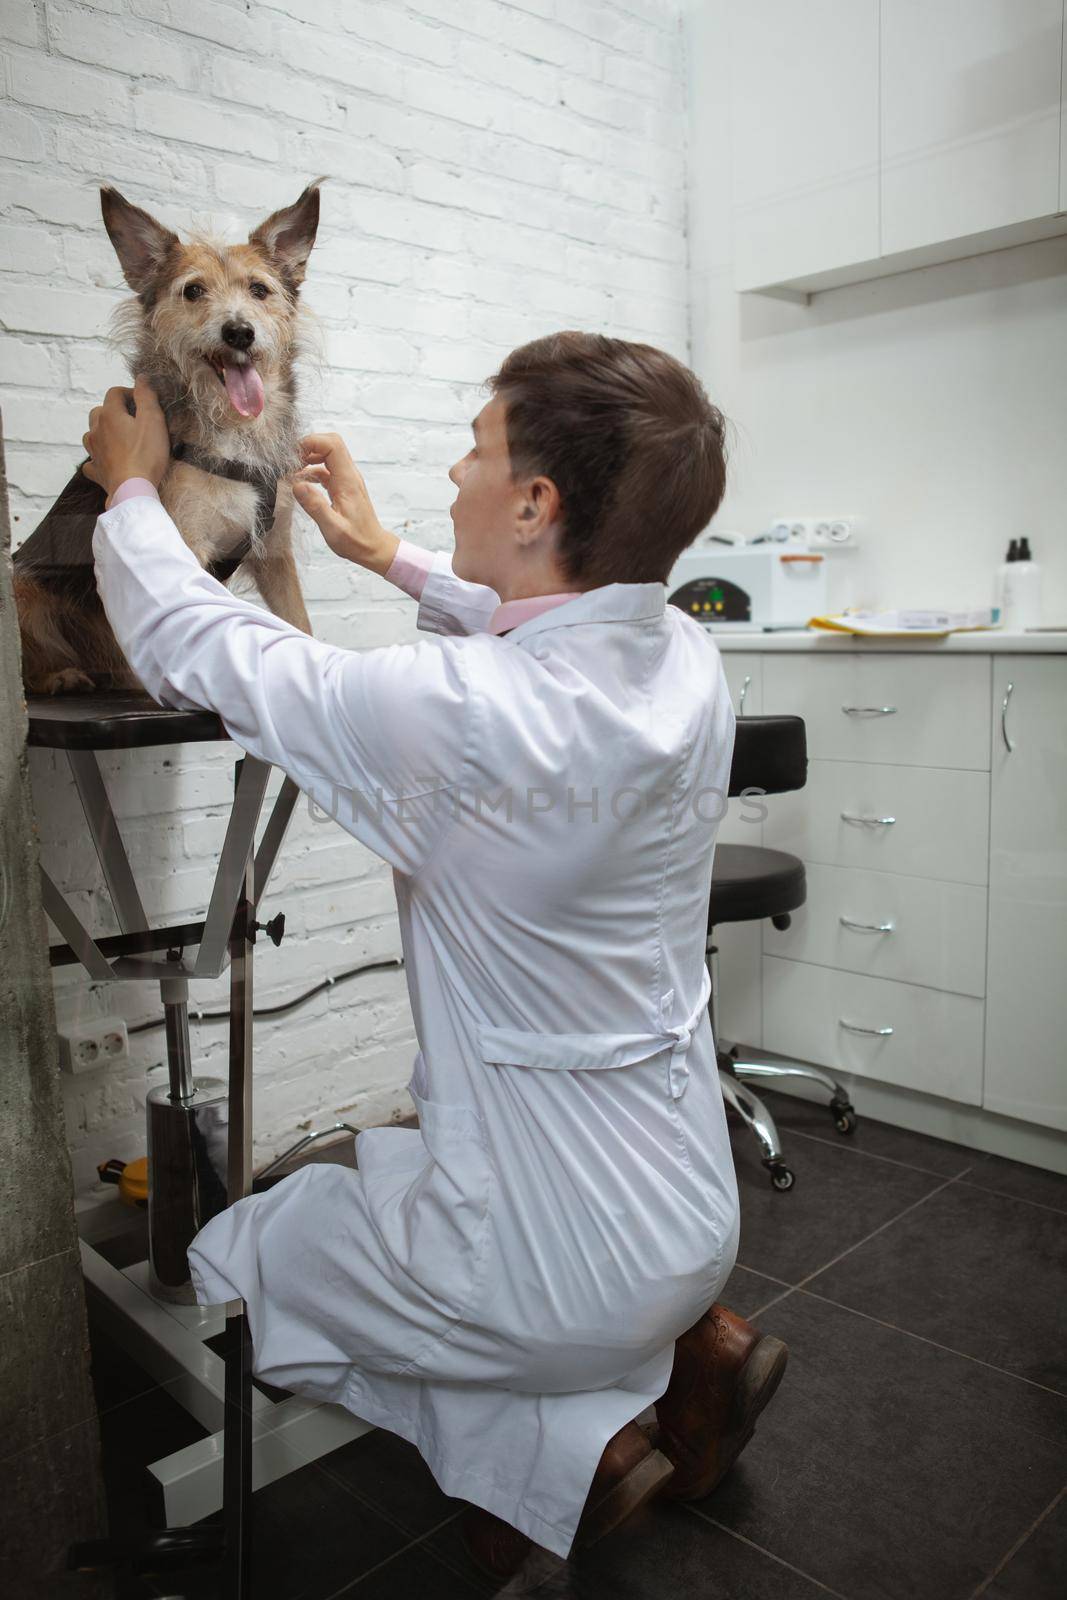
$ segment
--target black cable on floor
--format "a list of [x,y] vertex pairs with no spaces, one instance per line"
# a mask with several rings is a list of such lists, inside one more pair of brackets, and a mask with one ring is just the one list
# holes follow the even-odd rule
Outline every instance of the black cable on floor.
[[[277,1017],[299,1007],[318,994],[363,973],[385,970],[402,970],[405,964],[402,958],[392,958],[385,961],[371,963],[345,970],[334,977],[328,975],[323,981],[291,1000],[274,1006],[253,1009],[253,1018]],[[205,1022],[228,1022],[230,1017],[229,1010],[210,1012],[195,1010],[190,1006],[189,1015],[190,1021]],[[129,1027],[127,1033],[132,1035],[164,1026],[164,1019],[160,1017]]]

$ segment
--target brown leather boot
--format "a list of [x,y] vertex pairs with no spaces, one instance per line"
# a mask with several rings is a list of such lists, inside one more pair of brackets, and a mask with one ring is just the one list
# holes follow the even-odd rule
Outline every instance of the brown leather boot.
[[700,1320],[676,1341],[674,1366],[667,1390],[656,1404],[657,1425],[650,1438],[675,1466],[674,1476],[664,1490],[665,1499],[695,1500],[706,1496],[717,1486],[752,1436],[758,1417],[773,1395],[784,1374],[789,1351],[780,1339],[761,1335],[754,1326],[716,1302]]
[[[576,1533],[574,1548],[587,1547],[603,1537],[659,1493],[672,1479],[673,1466],[633,1421],[614,1435],[606,1446],[593,1479]],[[519,1571],[534,1542],[500,1518],[482,1508],[470,1504],[460,1517],[461,1534],[468,1554],[483,1573],[502,1583]]]

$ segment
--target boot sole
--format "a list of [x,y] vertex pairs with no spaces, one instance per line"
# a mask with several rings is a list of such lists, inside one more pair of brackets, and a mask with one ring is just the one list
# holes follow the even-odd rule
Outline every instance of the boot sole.
[[505,1584],[520,1570],[533,1546],[533,1541],[526,1536],[521,1536],[516,1532],[516,1546],[520,1538],[526,1537],[526,1548],[516,1548],[513,1560],[507,1564],[507,1570],[493,1566],[482,1559],[473,1546],[468,1536],[461,1517],[459,1521],[460,1540],[468,1560],[486,1577],[498,1584]]
[[674,1466],[663,1453],[653,1447],[600,1501],[585,1512],[575,1537],[575,1546],[585,1548],[594,1544],[662,1492],[674,1474]]
[[665,1496],[685,1502],[704,1498],[714,1490],[733,1465],[753,1435],[758,1418],[775,1393],[784,1375],[788,1358],[788,1349],[782,1341],[772,1336],[763,1336],[742,1368],[725,1433],[706,1472],[683,1490],[672,1491],[668,1486]]

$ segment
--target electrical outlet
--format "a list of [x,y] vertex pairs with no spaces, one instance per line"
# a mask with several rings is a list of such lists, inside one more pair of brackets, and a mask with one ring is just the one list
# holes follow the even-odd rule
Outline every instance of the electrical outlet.
[[128,1032],[125,1020],[119,1017],[105,1017],[65,1030],[59,1030],[60,1064],[62,1070],[72,1074],[79,1074],[106,1066],[113,1066],[129,1060]]
[[855,541],[856,520],[850,518],[801,519],[809,542],[812,548],[830,548],[852,545]]

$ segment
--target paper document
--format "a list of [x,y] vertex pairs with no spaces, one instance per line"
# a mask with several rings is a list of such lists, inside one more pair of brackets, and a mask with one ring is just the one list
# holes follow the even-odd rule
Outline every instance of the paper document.
[[843,614],[810,618],[808,627],[866,636],[911,635],[941,636],[951,632],[994,628],[1000,626],[1000,608],[986,607],[963,611],[929,610],[847,611]]

